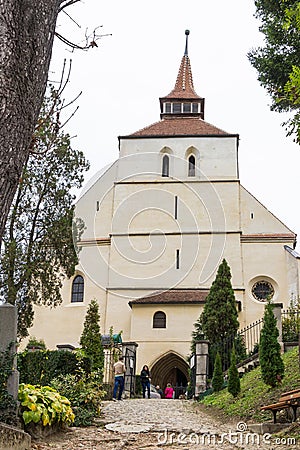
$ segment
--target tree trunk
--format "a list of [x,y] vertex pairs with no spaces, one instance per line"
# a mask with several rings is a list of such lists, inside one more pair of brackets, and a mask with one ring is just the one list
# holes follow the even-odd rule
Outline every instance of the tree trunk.
[[19,181],[23,167],[27,159],[33,134],[45,92],[57,17],[62,0],[0,0],[0,247],[5,224]]

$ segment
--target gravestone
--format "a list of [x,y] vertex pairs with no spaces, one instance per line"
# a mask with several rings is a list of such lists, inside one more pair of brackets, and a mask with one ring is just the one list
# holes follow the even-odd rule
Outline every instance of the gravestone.
[[[15,306],[5,303],[0,305],[0,351],[6,351],[10,347],[12,354],[16,354],[17,330],[17,309]],[[8,380],[7,389],[8,391],[16,401],[18,396],[19,374],[17,368],[17,361],[15,356],[13,364],[13,372]]]

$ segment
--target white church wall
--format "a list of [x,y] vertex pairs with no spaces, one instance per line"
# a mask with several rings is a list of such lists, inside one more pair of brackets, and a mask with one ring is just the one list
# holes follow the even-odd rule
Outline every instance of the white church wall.
[[255,234],[278,233],[291,233],[291,230],[276,217],[251,194],[241,185],[240,195],[241,207],[241,226],[244,234]]
[[166,151],[170,156],[171,165],[170,168],[170,177],[181,180],[188,178],[186,161],[187,155],[187,150],[193,147],[197,150],[200,156],[196,164],[200,170],[200,178],[205,179],[237,179],[237,162],[236,141],[236,137],[198,137],[166,138],[162,137],[150,138],[126,139],[126,137],[121,139],[120,144],[120,163],[118,169],[118,180],[131,179],[141,179],[141,173],[147,179],[149,173],[161,176],[162,170],[162,162],[161,153],[164,148],[171,149]]

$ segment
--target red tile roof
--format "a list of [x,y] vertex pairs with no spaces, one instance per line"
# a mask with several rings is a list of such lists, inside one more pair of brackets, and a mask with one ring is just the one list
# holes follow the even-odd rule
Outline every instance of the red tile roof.
[[129,302],[130,308],[132,305],[151,304],[198,304],[205,303],[206,298],[210,290],[189,289],[185,290],[180,290],[172,289],[174,290],[169,290],[155,293],[155,294],[140,298]]
[[170,98],[183,99],[198,99],[202,98],[198,96],[194,89],[192,74],[190,60],[187,54],[182,57],[182,58],[177,78],[174,89],[166,96],[162,98],[166,99]]
[[204,136],[211,136],[230,135],[230,134],[199,118],[189,117],[171,117],[169,118],[165,118],[162,120],[144,128],[126,137],[133,137],[160,136],[180,136],[184,135],[189,136],[189,135]]

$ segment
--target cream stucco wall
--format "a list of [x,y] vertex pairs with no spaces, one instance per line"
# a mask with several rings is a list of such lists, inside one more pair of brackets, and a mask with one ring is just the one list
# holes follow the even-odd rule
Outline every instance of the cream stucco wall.
[[[237,157],[237,137],[197,137],[120,139],[120,158],[108,168],[85,191],[77,203],[76,215],[84,220],[86,226],[80,242],[80,263],[76,272],[84,277],[85,289],[83,304],[71,304],[72,280],[65,280],[62,292],[63,304],[55,309],[37,308],[35,322],[30,334],[46,340],[46,345],[52,348],[61,343],[78,344],[88,304],[95,297],[99,302],[102,334],[108,334],[112,325],[115,332],[123,331],[123,340],[138,342],[138,368],[145,363],[152,364],[165,354],[172,352],[185,359],[189,352],[193,325],[204,307],[198,304],[178,305],[135,305],[130,308],[128,302],[162,290],[176,289],[210,289],[220,263],[225,257],[230,267],[236,299],[241,305],[239,316],[240,326],[244,327],[263,316],[264,304],[254,299],[251,290],[255,280],[266,279],[273,284],[275,291],[274,300],[287,304],[291,290],[299,289],[299,261],[285,251],[284,245],[293,246],[293,237],[290,230],[239,184]],[[163,310],[167,316],[167,329],[152,329],[152,317],[156,310]],[[187,158],[190,153],[195,154],[197,166],[195,177],[187,177]],[[165,153],[170,156],[170,177],[161,177],[162,158]]]

